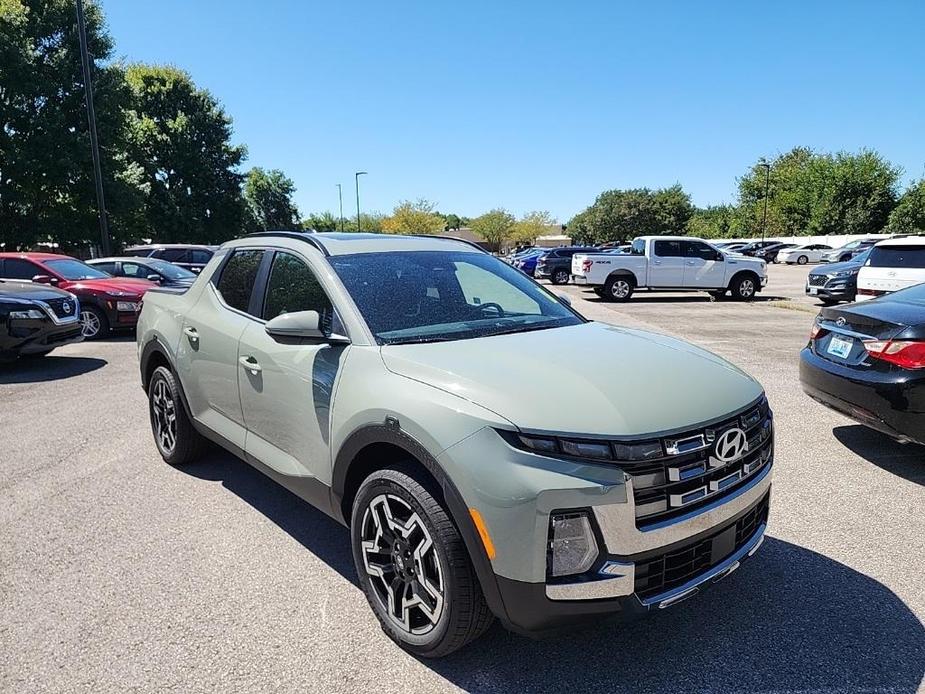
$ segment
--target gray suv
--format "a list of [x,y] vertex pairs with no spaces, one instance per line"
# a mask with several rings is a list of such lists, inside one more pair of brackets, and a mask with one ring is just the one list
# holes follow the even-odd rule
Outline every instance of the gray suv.
[[[741,370],[701,348],[661,335],[590,322],[524,274],[465,242],[434,237],[279,232],[254,235],[224,244],[190,289],[155,288],[146,293],[137,331],[141,375],[156,445],[166,462],[181,466],[195,461],[207,439],[219,444],[350,528],[352,551],[360,584],[385,632],[407,650],[428,658],[448,654],[485,632],[495,616],[510,629],[532,635],[608,615],[635,616],[680,602],[734,571],[759,548],[767,523],[773,450],[772,415],[761,386]],[[538,374],[560,374],[553,399]]]

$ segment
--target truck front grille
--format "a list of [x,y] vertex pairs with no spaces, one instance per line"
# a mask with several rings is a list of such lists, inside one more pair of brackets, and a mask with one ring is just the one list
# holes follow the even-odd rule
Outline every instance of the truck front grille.
[[636,563],[635,570],[635,591],[640,598],[647,598],[679,587],[718,564],[731,554],[745,545],[763,523],[767,522],[769,506],[769,493],[740,518],[706,537],[681,547]]

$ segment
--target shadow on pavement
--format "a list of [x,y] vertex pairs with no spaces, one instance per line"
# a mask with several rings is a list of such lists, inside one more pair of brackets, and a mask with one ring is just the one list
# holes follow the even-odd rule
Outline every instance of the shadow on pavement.
[[850,425],[833,428],[833,434],[840,443],[862,458],[890,473],[921,485],[925,485],[925,448],[916,444],[901,444],[885,435],[861,425]]
[[21,384],[54,381],[78,376],[98,369],[106,365],[107,361],[100,358],[51,356],[43,357],[22,357],[15,361],[0,365],[0,384]]
[[[496,624],[484,637],[447,659],[421,662],[463,690],[508,692],[651,691],[865,691],[915,692],[925,676],[925,628],[903,601],[882,584],[836,561],[796,545],[769,537],[760,552],[742,570],[698,597],[641,621],[626,624],[610,621],[538,642],[510,633]],[[232,455],[217,450],[183,471],[200,478],[219,482],[264,515],[357,587],[347,530]]]

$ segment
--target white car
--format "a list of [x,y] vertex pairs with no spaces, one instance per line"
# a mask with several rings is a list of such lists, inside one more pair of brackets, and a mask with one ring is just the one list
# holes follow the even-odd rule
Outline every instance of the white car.
[[857,280],[856,302],[869,299],[925,282],[925,236],[911,236],[903,238],[882,241],[872,248],[866,262],[859,272]]
[[816,263],[821,262],[823,254],[827,251],[831,251],[833,247],[823,244],[806,244],[787,249],[781,250],[776,258],[778,262],[790,264],[796,263],[802,265],[809,263]]

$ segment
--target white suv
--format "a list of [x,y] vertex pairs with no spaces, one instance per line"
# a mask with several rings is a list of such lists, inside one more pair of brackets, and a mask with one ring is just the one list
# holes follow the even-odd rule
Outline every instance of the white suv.
[[880,242],[873,247],[865,264],[860,270],[857,280],[856,301],[869,299],[925,282],[925,236],[911,236],[903,238],[893,239]]

